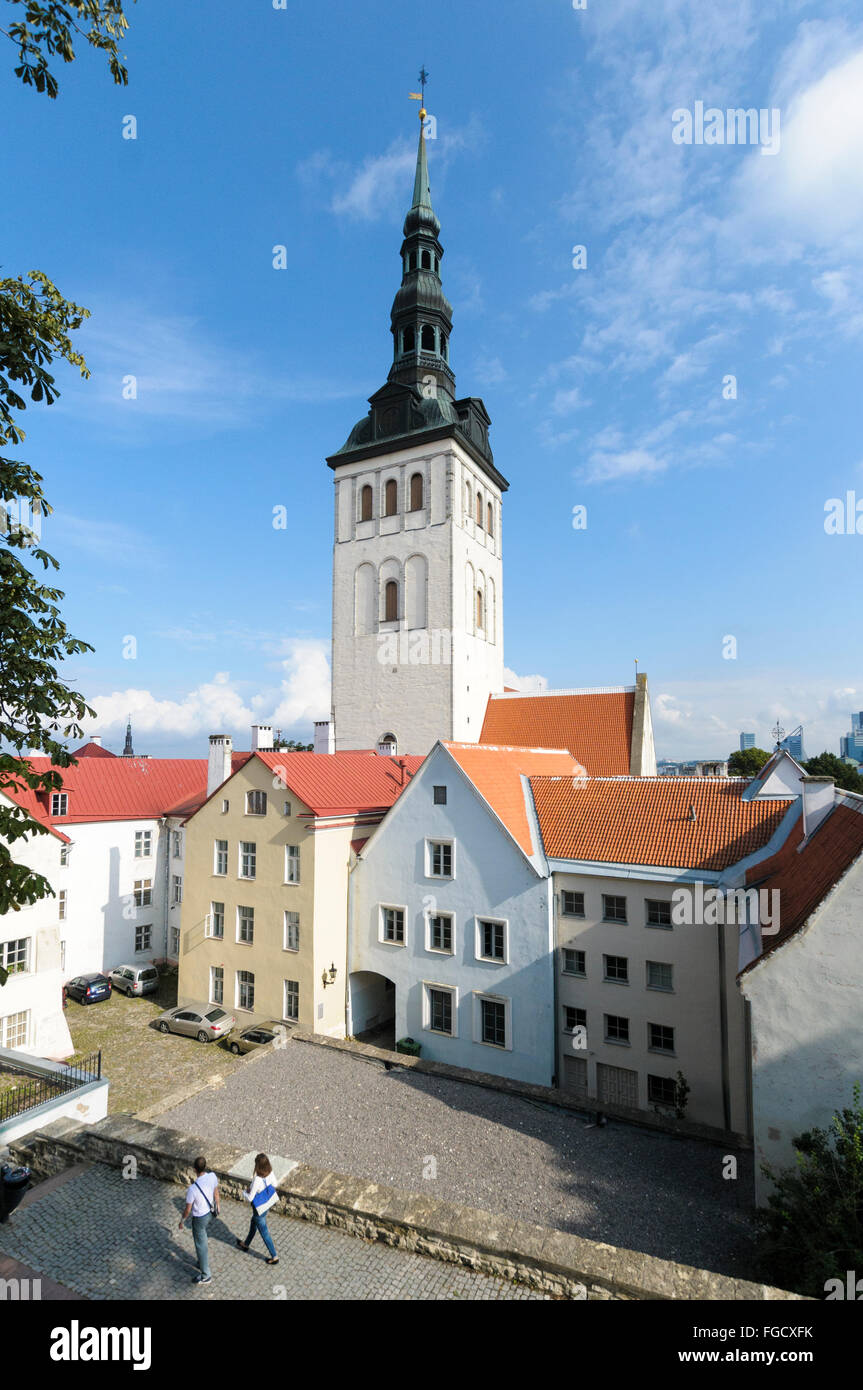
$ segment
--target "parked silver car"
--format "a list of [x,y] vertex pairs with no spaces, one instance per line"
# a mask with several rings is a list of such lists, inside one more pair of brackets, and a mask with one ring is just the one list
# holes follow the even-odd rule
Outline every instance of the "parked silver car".
[[159,978],[157,969],[151,965],[120,965],[109,972],[109,977],[115,989],[128,995],[138,997],[157,991]]
[[235,1027],[236,1019],[218,1006],[207,1004],[191,1004],[171,1008],[162,1013],[156,1020],[159,1030],[164,1033],[172,1032],[197,1038],[199,1042],[209,1042],[223,1038]]
[[237,1055],[255,1051],[262,1047],[268,1046],[273,1043],[278,1043],[286,1038],[288,1031],[284,1024],[278,1021],[269,1020],[262,1023],[250,1026],[244,1029],[238,1034],[232,1037],[227,1045],[232,1053]]

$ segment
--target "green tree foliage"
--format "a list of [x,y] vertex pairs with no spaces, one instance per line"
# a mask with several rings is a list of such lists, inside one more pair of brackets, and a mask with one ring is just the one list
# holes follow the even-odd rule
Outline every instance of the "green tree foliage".
[[5,26],[0,23],[0,32],[17,47],[19,63],[14,73],[22,82],[55,99],[58,93],[58,83],[48,64],[49,58],[57,58],[66,63],[74,61],[76,39],[106,53],[110,72],[116,85],[127,85],[128,73],[121,61],[117,46],[129,28],[121,0],[66,0],[65,4],[50,0],[44,4],[35,0],[5,0],[15,10]]
[[834,1114],[829,1129],[811,1129],[793,1140],[798,1167],[776,1174],[765,1164],[761,1170],[776,1185],[766,1208],[759,1212],[761,1239],[760,1257],[764,1276],[775,1285],[816,1298],[824,1298],[826,1280],[838,1278],[844,1282],[847,1270],[863,1272],[863,1112],[860,1086],[854,1085],[852,1105]]
[[[70,337],[88,315],[86,310],[64,298],[46,274],[35,269],[22,276],[0,278],[0,491],[0,750],[0,791],[26,791],[44,797],[61,784],[60,772],[34,773],[26,753],[45,754],[59,770],[73,762],[62,741],[81,737],[80,718],[93,714],[80,695],[62,682],[58,668],[65,659],[93,649],[69,633],[60,616],[61,589],[39,581],[45,570],[57,570],[57,561],[40,546],[41,522],[52,510],[42,490],[42,477],[26,463],[7,454],[9,447],[16,450],[26,436],[17,418],[29,401],[51,405],[60,395],[50,368],[55,360],[65,361],[87,378],[89,370]],[[70,0],[66,3],[7,0],[0,12],[0,34],[17,47],[19,63],[14,72],[21,82],[54,99],[59,87],[48,60],[74,61],[76,39],[106,53],[114,83],[125,86],[128,77],[116,46],[128,27],[120,0]],[[15,861],[9,847],[22,837],[50,833],[22,808],[0,800],[0,915],[53,893],[47,879]]]
[[275,739],[273,745],[274,751],[313,751],[314,744],[304,744],[293,740]]
[[735,750],[729,755],[728,764],[729,776],[754,778],[771,756],[770,752],[754,747],[743,750]]
[[849,791],[863,793],[863,779],[856,769],[845,763],[836,755],[826,751],[810,759],[804,765],[806,770],[810,775],[829,776],[833,777],[837,786]]

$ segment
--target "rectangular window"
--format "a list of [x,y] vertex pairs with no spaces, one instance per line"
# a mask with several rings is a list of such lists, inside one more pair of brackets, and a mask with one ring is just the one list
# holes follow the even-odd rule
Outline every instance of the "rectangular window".
[[179,956],[180,946],[180,931],[179,927],[172,926],[170,933],[170,957],[176,960]]
[[629,1043],[629,1019],[625,1017],[612,1015],[604,1015],[606,1042]]
[[383,941],[399,944],[404,944],[405,938],[405,914],[403,908],[381,907],[381,932]]
[[563,973],[584,977],[586,973],[586,951],[570,948],[563,948]]
[[246,805],[246,813],[252,815],[265,815],[267,811],[267,793],[259,790],[252,790],[247,792]]
[[567,890],[562,890],[561,895],[561,911],[562,915],[584,917],[585,913],[584,906],[584,893]]
[[181,876],[175,875],[172,878],[172,905],[178,905],[182,903],[183,889],[183,880]]
[[674,1029],[675,1028],[648,1022],[648,1042],[650,1050],[674,1054]]
[[237,941],[252,945],[254,937],[254,908],[250,906],[238,906],[237,911]]
[[68,811],[68,793],[51,793],[51,817],[58,817],[66,816]]
[[647,988],[668,991],[673,991],[673,966],[669,963],[650,961],[646,961],[647,980]]
[[647,1074],[648,1090],[648,1103],[668,1106],[674,1106],[676,1102],[676,1084],[674,1079]]
[[63,867],[67,866],[69,861],[69,845],[63,844],[60,848],[60,866]]
[[239,877],[245,879],[254,879],[256,875],[256,842],[240,842],[239,851]]
[[453,846],[448,842],[438,842],[428,841],[428,876],[452,878]]
[[30,938],[21,938],[0,943],[0,966],[4,967],[9,973],[27,973],[30,968]]
[[626,898],[622,896],[603,894],[603,917],[605,921],[626,923],[627,919],[626,908]]
[[506,922],[484,919],[479,919],[477,924],[478,930],[477,953],[478,958],[502,962],[506,959]]
[[587,1024],[586,1009],[568,1006],[564,1006],[564,1027],[566,1032],[571,1033],[575,1031],[576,1027],[581,1027],[586,1028]]
[[229,811],[230,807],[230,803],[228,799],[222,799],[221,804],[221,813],[226,815]]
[[144,925],[137,925],[135,929],[135,952],[145,952],[151,949],[152,928],[150,924]]
[[283,804],[283,816],[290,817],[292,813],[292,808],[290,800],[285,800]]
[[172,853],[174,858],[182,857],[182,832],[175,829],[172,833]]
[[61,970],[65,972],[66,966],[66,941],[61,939],[60,944]]
[[453,1035],[453,992],[448,989],[429,986],[427,990],[428,1006],[428,1030],[451,1036]]
[[210,966],[210,1002],[221,1005],[224,1001],[224,970],[222,966]]
[[645,899],[646,913],[646,925],[650,927],[672,929],[672,919],[671,914],[672,906],[670,901]]
[[628,984],[628,959],[617,955],[603,955],[604,969],[604,980]]
[[253,1011],[255,995],[255,977],[253,972],[241,970],[236,972],[236,1007]]
[[224,935],[224,902],[211,901],[209,924],[209,936],[216,939],[223,939]]
[[294,980],[284,980],[284,1008],[283,1017],[289,1021],[299,1021],[299,982]]
[[299,950],[300,934],[300,918],[298,912],[284,911],[284,949],[295,952]]
[[228,841],[218,839],[214,841],[214,874],[220,876],[226,876],[228,871]]
[[447,787],[444,785],[435,785],[433,788],[433,802],[437,805],[443,805],[447,804]]
[[292,845],[285,846],[285,882],[293,884],[300,884],[300,850],[298,846]]
[[133,885],[133,893],[134,905],[137,907],[148,906],[152,905],[152,879],[136,880]]
[[135,839],[134,858],[146,858],[151,857],[151,848],[152,836],[150,831],[135,831]]
[[436,914],[429,917],[429,949],[452,954],[453,950],[453,917],[449,914]]
[[62,921],[67,919],[68,899],[68,895],[67,890],[63,889],[58,891],[58,920]]
[[482,998],[480,1002],[481,1024],[480,1031],[481,1041],[486,1044],[502,1048],[506,1047],[506,1007],[504,1002]]
[[0,1046],[9,1049],[23,1048],[29,1045],[30,1011],[26,1010],[0,1018]]

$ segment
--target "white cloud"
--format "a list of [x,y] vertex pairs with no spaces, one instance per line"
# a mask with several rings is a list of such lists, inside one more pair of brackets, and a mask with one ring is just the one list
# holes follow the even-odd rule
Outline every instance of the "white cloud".
[[585,475],[585,482],[599,482],[649,475],[664,471],[667,466],[666,462],[644,448],[635,448],[618,452],[595,451],[591,456],[589,469]]
[[511,669],[504,667],[504,683],[506,687],[526,693],[540,693],[548,688],[548,682],[547,678],[539,674],[520,676]]

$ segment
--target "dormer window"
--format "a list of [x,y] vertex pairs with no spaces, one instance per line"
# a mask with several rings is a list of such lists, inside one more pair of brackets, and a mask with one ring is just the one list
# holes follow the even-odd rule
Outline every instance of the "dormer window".
[[64,792],[60,793],[51,793],[51,809],[50,813],[52,817],[62,817],[68,815],[68,794]]
[[389,756],[395,756],[397,753],[397,740],[395,735],[389,732],[381,736],[377,746],[377,750],[379,754]]
[[421,332],[421,346],[423,351],[429,351],[433,353],[436,351],[435,330],[433,326],[429,325],[423,325]]

